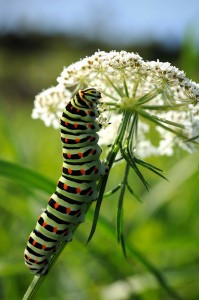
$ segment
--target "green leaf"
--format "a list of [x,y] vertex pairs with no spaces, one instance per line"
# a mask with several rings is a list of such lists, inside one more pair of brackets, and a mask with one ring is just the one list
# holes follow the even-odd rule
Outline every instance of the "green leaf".
[[127,259],[126,245],[125,242],[124,234],[122,233],[120,238],[121,240],[121,244],[124,257]]
[[121,238],[123,235],[123,205],[124,197],[127,181],[130,168],[129,164],[127,162],[126,164],[124,178],[122,182],[121,189],[118,201],[117,218],[117,234],[118,242],[121,242]]
[[140,179],[147,190],[147,191],[149,190],[149,186],[150,186],[148,182],[147,182],[142,174],[138,168],[135,162],[134,157],[131,157],[130,153],[126,152],[126,151],[121,149],[122,153],[122,154],[124,158],[134,171]]
[[115,90],[121,98],[124,96],[121,90],[114,84],[112,80],[111,81],[107,75],[105,75],[105,77],[110,84]]
[[168,131],[172,132],[175,135],[181,138],[186,139],[188,138],[183,134],[180,132],[175,130],[170,127],[163,124],[163,122],[161,122],[158,118],[154,118],[150,117],[148,113],[144,112],[143,110],[139,110],[139,114],[145,118],[146,118],[150,121],[154,123]]
[[36,189],[50,193],[55,189],[56,184],[44,176],[28,168],[14,163],[1,160],[0,161],[0,176],[1,176],[8,179],[13,180],[20,183],[21,184],[25,185],[27,187]]
[[95,209],[93,221],[90,233],[88,238],[86,244],[88,244],[92,238],[95,232],[99,216],[99,214],[102,202],[105,189],[108,178],[108,174],[106,174],[100,178],[98,185],[99,194],[98,197],[96,204],[96,208]]
[[144,109],[152,110],[165,111],[170,111],[171,109],[174,110],[178,110],[179,112],[179,108],[182,108],[187,109],[187,104],[172,104],[170,105],[142,105],[141,108]]
[[138,201],[142,203],[143,202],[139,196],[135,193],[127,181],[127,187],[129,191]]
[[126,97],[129,97],[128,87],[126,81],[124,77],[123,81],[125,93]]
[[155,89],[154,89],[150,91],[140,98],[138,99],[137,106],[139,106],[143,105],[143,104],[148,102],[155,98],[160,92],[156,87]]
[[118,201],[117,214],[117,227],[116,225],[117,233],[117,239],[119,243],[121,240],[121,236],[123,232],[123,205],[125,189],[125,183],[122,183],[121,191],[119,197]]
[[151,171],[157,175],[168,181],[168,180],[165,176],[160,173],[161,172],[162,172],[164,171],[160,169],[153,165],[149,163],[139,159],[135,157],[134,158],[135,162],[138,164],[139,164],[144,167]]
[[164,118],[159,117],[155,115],[144,111],[140,109],[139,109],[138,113],[139,113],[144,117],[150,120],[151,121],[152,121],[156,120],[158,122],[165,123],[169,125],[170,125],[183,129],[186,127],[185,125],[181,124],[168,120]]
[[104,192],[103,198],[109,197],[110,196],[117,192],[121,187],[122,185],[122,183],[121,183],[113,189],[105,193]]
[[[197,136],[194,136],[190,138],[185,140],[184,143],[191,142],[195,141],[195,140],[199,139],[199,135],[195,135]],[[197,141],[196,141],[197,143],[199,142]]]

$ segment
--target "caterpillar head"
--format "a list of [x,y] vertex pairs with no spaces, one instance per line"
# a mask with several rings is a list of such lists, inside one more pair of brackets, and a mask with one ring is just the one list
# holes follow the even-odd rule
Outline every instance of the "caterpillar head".
[[101,93],[94,88],[86,88],[88,89],[80,90],[79,91],[79,95],[81,99],[81,100],[86,101],[87,101],[91,104],[94,103],[98,103],[98,101],[101,97]]

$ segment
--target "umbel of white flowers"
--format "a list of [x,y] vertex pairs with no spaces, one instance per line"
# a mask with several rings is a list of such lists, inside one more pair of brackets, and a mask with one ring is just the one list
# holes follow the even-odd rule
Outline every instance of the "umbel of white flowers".
[[[186,77],[184,72],[179,70],[168,63],[164,63],[157,61],[145,61],[137,54],[124,51],[113,51],[109,52],[99,51],[90,56],[83,59],[65,68],[58,79],[58,85],[50,88],[42,92],[36,96],[32,117],[42,119],[47,127],[51,125],[55,128],[59,128],[59,119],[65,106],[79,89],[90,87],[94,87],[101,91],[103,106],[107,109],[101,109],[101,117],[104,123],[110,122],[100,132],[100,145],[106,145],[111,144],[116,135],[124,113],[127,112],[138,116],[136,126],[136,134],[132,145],[137,156],[142,158],[154,155],[172,155],[176,145],[190,152],[194,150],[195,146],[192,142],[197,143],[199,132],[199,85]],[[190,140],[185,143],[186,138]]]

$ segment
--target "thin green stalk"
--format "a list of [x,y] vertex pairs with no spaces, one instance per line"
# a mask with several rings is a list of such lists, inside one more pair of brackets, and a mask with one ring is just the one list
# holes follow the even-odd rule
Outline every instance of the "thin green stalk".
[[[153,118],[149,118],[147,112],[146,114],[143,110],[139,110],[139,114],[145,118],[149,119],[151,121],[161,127],[168,131],[172,132],[175,136],[176,135],[181,138],[186,139],[188,138],[183,134],[165,125],[160,121],[154,118],[153,120]],[[194,140],[193,141],[194,143]]]
[[157,96],[160,94],[160,90],[156,88],[155,89],[150,91],[150,92],[147,93],[142,97],[137,100],[137,105],[139,105],[139,106],[152,100]]
[[148,182],[147,182],[142,174],[138,168],[135,161],[134,156],[131,156],[131,153],[130,153],[128,148],[124,148],[126,149],[121,149],[122,153],[122,154],[124,158],[128,163],[132,169],[133,169],[136,174],[140,179],[147,190],[147,191],[149,190],[149,186]]
[[133,88],[132,94],[132,98],[136,98],[135,97],[137,90],[138,87],[140,82],[140,78],[138,78],[137,81],[135,81]]
[[126,97],[130,98],[129,97],[128,87],[124,76],[123,83]]
[[103,198],[106,198],[114,194],[115,193],[121,188],[122,184],[121,182],[120,184],[113,189],[105,193],[104,192]]
[[116,225],[117,231],[117,236],[118,242],[121,242],[121,238],[123,235],[123,204],[124,196],[127,184],[128,174],[129,174],[130,166],[127,162],[126,164],[124,178],[122,182],[121,189],[118,202],[117,217],[117,227]]
[[106,79],[115,90],[121,98],[124,96],[120,89],[118,87],[117,89],[117,85],[116,87],[112,80],[111,81],[107,75],[105,75],[105,77]]
[[[134,144],[134,137],[136,142],[137,138],[137,132],[138,118],[138,114],[136,113],[134,113],[132,122],[131,123],[129,130],[129,134],[125,142],[125,146],[123,146],[127,148],[131,150],[129,151],[132,152],[134,147],[133,142]],[[133,157],[133,154],[132,155]]]
[[134,197],[135,198],[141,203],[143,202],[139,196],[135,193],[127,181],[127,186],[128,190]]
[[189,142],[196,142],[198,145],[198,142],[194,140],[197,140],[199,137],[199,135],[197,135],[191,138],[186,139],[184,142],[184,143]]
[[[113,102],[106,102],[108,101],[102,103],[106,105],[109,107],[109,111],[110,110],[110,106],[113,106],[115,109],[116,111],[119,107],[119,105]],[[113,109],[112,107],[111,109]]]
[[107,93],[104,89],[103,94],[103,95],[107,96],[109,98],[115,100],[113,101],[118,101],[118,99],[111,94]]
[[186,126],[185,125],[174,122],[171,121],[164,118],[162,118],[153,114],[146,112],[142,110],[138,109],[137,112],[141,114],[143,115],[141,116],[146,116],[144,117],[151,120],[155,120],[159,122],[166,123],[166,124],[174,126],[182,129],[186,128]]
[[168,181],[168,179],[162,174],[163,170],[160,169],[153,165],[142,160],[135,157],[134,158],[135,162],[140,165],[154,173],[159,176]]
[[151,110],[166,111],[175,110],[179,111],[179,108],[182,108],[187,109],[187,105],[183,104],[172,104],[170,105],[141,105],[141,108],[144,109]]

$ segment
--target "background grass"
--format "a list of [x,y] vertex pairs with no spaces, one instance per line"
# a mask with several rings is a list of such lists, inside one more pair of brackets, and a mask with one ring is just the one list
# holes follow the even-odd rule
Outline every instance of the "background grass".
[[[33,277],[23,263],[23,253],[29,234],[34,227],[38,216],[46,206],[48,198],[53,191],[61,172],[62,157],[59,131],[45,127],[41,121],[30,119],[34,96],[43,89],[56,84],[56,79],[63,67],[86,55],[91,54],[99,48],[109,50],[107,45],[95,45],[79,40],[78,42],[60,37],[44,37],[34,35],[26,38],[11,36],[1,37],[0,60],[0,81],[1,85],[0,98],[0,159],[21,165],[37,172],[49,180],[48,189],[35,185],[36,175],[32,177],[32,184],[27,184],[22,170],[21,180],[19,169],[14,178],[14,164],[3,171],[3,164],[0,164],[0,235],[1,239],[0,250],[0,299],[21,299]],[[160,271],[164,274],[169,283],[183,299],[189,300],[199,299],[199,256],[198,252],[199,240],[198,168],[198,153],[190,155],[176,149],[174,157],[151,157],[148,161],[165,170],[169,183],[149,173],[144,173],[152,187],[148,195],[135,175],[131,173],[131,183],[135,191],[144,200],[141,204],[126,191],[125,198],[125,234],[129,245],[140,253]],[[67,247],[39,291],[36,299],[82,300],[87,299],[106,300],[149,299],[171,299],[167,292],[150,272],[138,256],[128,253],[129,259],[125,259],[114,235],[114,229],[117,206],[117,194],[104,200],[101,211],[101,217],[94,237],[88,245],[84,246],[91,228],[93,206],[87,217],[86,222],[79,227],[72,242]],[[199,52],[191,38],[187,35],[182,49],[174,52],[166,52],[155,44],[144,48],[129,47],[129,50],[136,51],[146,59],[159,59],[163,61],[169,61],[187,72],[187,76],[196,81],[199,79],[198,70]],[[115,167],[107,187],[115,187],[120,181],[124,166],[120,164]]]

